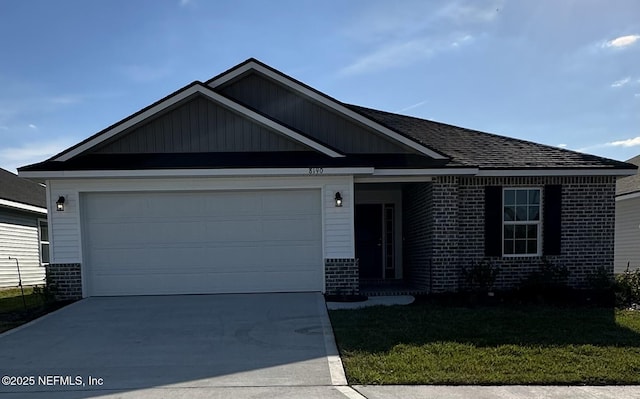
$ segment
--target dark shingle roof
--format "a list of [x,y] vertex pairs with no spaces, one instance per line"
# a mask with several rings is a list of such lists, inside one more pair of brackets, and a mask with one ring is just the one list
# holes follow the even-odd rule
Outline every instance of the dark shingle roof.
[[489,169],[558,168],[588,168],[629,169],[630,165],[622,162],[596,156],[531,142],[473,130],[437,122],[351,105],[347,106],[353,110],[387,127],[406,135],[428,147],[433,148],[450,157],[453,162]]
[[46,208],[46,189],[41,185],[20,177],[6,170],[0,168],[0,199]]
[[[616,195],[631,194],[629,193],[640,192],[640,175],[636,174],[628,177],[620,178],[617,181],[616,191]],[[640,155],[639,155],[626,161],[627,162],[635,165],[640,166]]]

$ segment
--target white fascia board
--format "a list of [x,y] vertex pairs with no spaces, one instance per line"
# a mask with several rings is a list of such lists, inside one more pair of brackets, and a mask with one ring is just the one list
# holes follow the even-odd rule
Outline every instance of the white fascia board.
[[618,201],[627,200],[640,197],[640,192],[635,192],[633,193],[623,194],[616,196],[615,200]]
[[333,158],[345,156],[321,144],[255,112],[243,106],[216,93],[208,87],[198,84],[196,84],[134,117],[124,122],[78,147],[52,160],[55,161],[66,161],[83,152],[105,141],[127,129],[147,119],[186,98],[196,93],[200,93],[208,97],[215,102],[246,116],[255,122],[268,127],[298,142]]
[[433,176],[354,176],[354,183],[399,183],[422,182],[429,182],[433,181]]
[[446,157],[424,146],[419,143],[404,136],[346,107],[341,104],[326,97],[296,82],[286,78],[261,65],[252,61],[209,83],[210,87],[215,88],[241,75],[250,70],[255,70],[284,85],[291,88],[316,101],[348,117],[385,135],[398,142],[434,159],[447,159]]
[[637,174],[637,170],[633,169],[515,169],[511,170],[480,170],[477,175],[479,177],[515,177],[558,176],[628,176]]
[[34,172],[23,172],[23,176],[29,178],[63,179],[70,178],[118,178],[173,177],[219,177],[242,176],[309,176],[313,177],[317,176],[338,175],[364,175],[371,174],[375,171],[372,167],[328,168],[310,168],[248,168],[226,169],[164,169],[142,170],[98,170],[76,171],[56,171]]
[[0,206],[3,206],[17,209],[22,210],[38,213],[46,215],[47,213],[47,209],[31,205],[4,199],[0,199]]
[[376,169],[373,174],[375,176],[431,176],[454,175],[468,175],[475,176],[478,172],[478,168],[462,168],[440,169],[430,169],[426,168],[424,169]]

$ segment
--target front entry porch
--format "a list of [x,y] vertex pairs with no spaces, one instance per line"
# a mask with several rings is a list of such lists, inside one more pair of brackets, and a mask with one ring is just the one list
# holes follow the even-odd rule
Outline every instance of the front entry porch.
[[[428,263],[426,258],[416,260],[416,252],[425,251],[430,247],[429,233],[412,231],[414,219],[421,216],[415,214],[415,210],[431,206],[425,201],[419,204],[406,202],[414,199],[409,191],[418,185],[424,188],[431,183],[421,182],[419,183],[355,183],[354,231],[356,260],[358,258],[359,290],[360,294],[368,296],[395,295],[416,295],[428,293],[430,287],[423,277],[427,274]],[[416,239],[420,240],[420,244],[416,244]],[[425,198],[417,198],[418,202]]]

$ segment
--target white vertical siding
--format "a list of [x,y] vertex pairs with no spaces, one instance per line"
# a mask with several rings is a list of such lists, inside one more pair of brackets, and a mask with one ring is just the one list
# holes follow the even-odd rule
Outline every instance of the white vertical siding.
[[[80,234],[80,218],[78,198],[78,188],[63,181],[48,181],[47,183],[49,190],[48,204],[49,214],[49,223],[51,263],[81,263],[81,254],[80,247],[81,243]],[[65,209],[62,213],[56,210],[56,202],[60,196],[65,196]]]
[[45,268],[40,264],[39,239],[36,215],[22,215],[16,212],[5,212],[0,209],[0,255],[0,287],[17,287],[19,282],[16,261],[8,257],[18,258],[23,285],[36,285],[44,283],[45,275]]
[[[355,255],[354,238],[353,217],[354,198],[353,197],[353,182],[351,178],[349,181],[342,182],[338,184],[329,184],[325,186],[324,193],[324,204],[325,213],[324,218],[325,224],[324,228],[325,254],[325,258],[353,258]],[[335,207],[335,193],[339,191],[343,199],[343,207]]]
[[640,198],[630,198],[632,199],[621,200],[616,202],[615,241],[614,269],[617,274],[625,271],[628,263],[630,263],[630,269],[635,269],[640,268]]

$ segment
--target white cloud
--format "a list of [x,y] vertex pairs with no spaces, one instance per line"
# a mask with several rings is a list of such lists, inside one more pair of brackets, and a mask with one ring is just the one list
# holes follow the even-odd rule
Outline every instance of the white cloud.
[[32,129],[36,130],[37,128],[37,126],[33,124],[29,124],[28,126],[31,130]]
[[73,144],[71,140],[63,139],[55,139],[57,140],[46,142],[33,142],[25,143],[20,146],[0,149],[0,167],[15,172],[18,167],[43,161],[58,153]]
[[489,1],[479,2],[475,1],[471,2],[462,2],[458,1],[448,2],[446,6],[442,8],[438,11],[438,15],[448,18],[458,23],[483,22],[490,22],[496,19],[499,15],[499,9],[503,7],[504,1],[498,0],[496,1]]
[[454,47],[459,47],[459,46],[464,44],[468,44],[473,40],[473,36],[469,35],[466,35],[461,38],[455,41],[451,44]]
[[622,140],[610,142],[606,144],[607,146],[620,147],[633,147],[640,146],[640,136],[632,138],[623,140]]
[[557,147],[562,148],[566,148],[567,146],[567,144],[558,144]]
[[427,103],[427,100],[424,100],[401,109],[396,112],[400,113],[405,112],[422,106],[423,105]]
[[48,101],[53,104],[58,105],[68,105],[78,103],[82,100],[80,96],[66,95],[62,95],[64,96],[60,96],[49,98]]
[[603,47],[624,48],[629,46],[640,40],[640,35],[636,34],[632,35],[621,36],[616,38],[608,41],[603,44]]
[[626,78],[618,80],[612,83],[611,86],[612,87],[614,88],[621,87],[629,83],[631,79],[630,77],[626,77]]
[[636,93],[635,92],[634,97],[639,98],[640,98],[640,93]]
[[376,70],[381,70],[413,63],[417,60],[430,57],[434,52],[434,43],[429,39],[421,39],[405,42],[395,43],[384,46],[369,54],[360,58],[355,62],[343,69],[341,73],[345,75],[351,75]]
[[358,20],[351,22],[346,32],[350,39],[361,42],[370,49],[361,52],[352,63],[341,70],[341,75],[350,75],[405,66],[427,59],[445,51],[451,51],[474,42],[476,37],[486,31],[486,26],[494,21],[500,14],[497,10],[501,8],[504,0],[487,0],[479,1],[455,0],[438,5],[434,2],[417,1],[410,6],[400,7],[391,2],[379,3],[364,10]]

